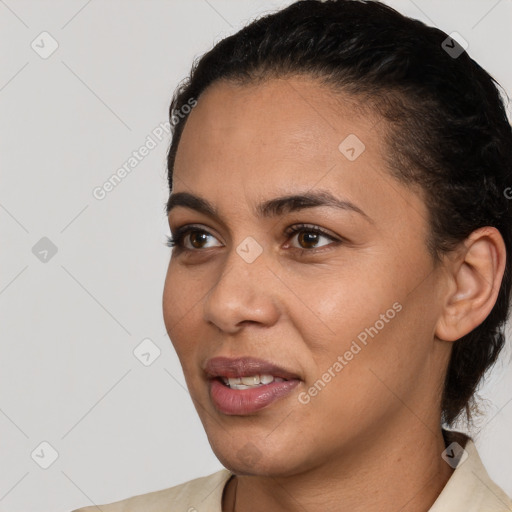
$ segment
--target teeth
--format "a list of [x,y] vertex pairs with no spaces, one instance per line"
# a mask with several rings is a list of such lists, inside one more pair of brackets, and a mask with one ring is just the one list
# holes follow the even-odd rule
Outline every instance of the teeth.
[[231,389],[240,390],[244,390],[249,389],[253,387],[258,387],[261,385],[257,386],[249,386],[241,384],[237,385],[236,384],[231,386],[230,385]]
[[260,376],[258,375],[253,375],[255,376],[250,376],[242,377],[241,380],[244,385],[251,386],[255,385],[260,384]]
[[272,376],[272,375],[263,374],[261,375],[257,375],[233,378],[227,378],[223,377],[222,381],[232,389],[242,390],[269,384],[273,382],[283,382],[285,379]]
[[271,383],[274,379],[274,377],[270,375],[261,375],[260,378],[260,382],[263,384],[267,384]]

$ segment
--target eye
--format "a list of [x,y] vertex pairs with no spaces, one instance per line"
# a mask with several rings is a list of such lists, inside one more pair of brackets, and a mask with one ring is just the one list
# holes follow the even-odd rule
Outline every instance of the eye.
[[[177,229],[175,235],[171,237],[167,236],[166,245],[178,250],[193,251],[212,247],[205,246],[204,243],[210,237],[214,237],[208,231],[192,226],[184,226]],[[313,225],[300,224],[288,228],[284,234],[289,238],[299,234],[297,239],[300,244],[307,247],[291,247],[296,250],[301,254],[314,252],[315,249],[323,247],[317,245],[321,238],[327,239],[337,244],[341,242],[318,227]],[[189,240],[192,247],[186,247],[185,240]]]
[[298,235],[297,240],[302,247],[295,248],[302,253],[311,252],[313,250],[330,244],[325,244],[321,246],[316,245],[322,237],[323,238],[336,242],[334,243],[340,243],[340,241],[336,239],[317,226],[302,224],[299,225],[292,226],[285,231],[287,237]]
[[[170,247],[175,247],[180,250],[192,250],[208,248],[201,245],[211,234],[204,230],[193,226],[184,226],[177,229],[175,235],[167,237],[166,245]],[[192,246],[191,248],[185,246],[185,240],[188,235],[191,235],[190,239]]]

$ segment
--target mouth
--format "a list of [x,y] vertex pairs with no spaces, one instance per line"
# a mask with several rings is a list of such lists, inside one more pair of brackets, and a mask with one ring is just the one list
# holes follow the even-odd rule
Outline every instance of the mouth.
[[242,357],[233,359],[224,357],[217,357],[207,361],[204,371],[209,381],[210,398],[217,409],[221,412],[228,415],[247,415],[266,407],[280,398],[287,396],[302,380],[297,374],[264,360],[250,357]]
[[290,379],[285,379],[268,374],[258,374],[254,375],[241,377],[229,378],[220,376],[216,378],[232,389],[242,390],[249,389],[266,385],[270,384],[274,382],[283,382]]
[[229,357],[215,357],[207,361],[204,370],[208,379],[219,378],[227,385],[240,385],[255,386],[269,384],[276,380],[280,381],[296,379],[301,380],[298,375],[292,372],[265,360],[251,357],[227,358]]

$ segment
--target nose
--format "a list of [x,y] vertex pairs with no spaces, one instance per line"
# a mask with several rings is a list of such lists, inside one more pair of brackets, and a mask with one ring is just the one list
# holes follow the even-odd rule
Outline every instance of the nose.
[[205,321],[214,325],[224,332],[230,334],[235,333],[248,323],[254,323],[263,325],[267,327],[276,323],[279,315],[275,293],[277,287],[276,278],[266,266],[264,253],[260,254],[256,260],[251,262],[246,261],[240,254],[233,250],[226,259],[222,272],[217,281],[206,296],[204,302],[204,317]]

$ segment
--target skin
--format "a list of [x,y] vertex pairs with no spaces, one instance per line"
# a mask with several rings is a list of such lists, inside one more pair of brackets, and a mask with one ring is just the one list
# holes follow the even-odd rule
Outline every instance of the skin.
[[[207,236],[192,232],[184,240],[187,249],[172,252],[162,297],[165,325],[182,365],[187,384],[213,450],[223,465],[238,475],[226,485],[222,510],[233,510],[234,486],[237,479],[236,511],[401,511],[428,511],[453,472],[440,456],[445,448],[440,428],[440,397],[452,343],[481,323],[494,306],[504,269],[505,249],[500,234],[493,228],[481,228],[436,267],[427,250],[428,216],[422,194],[396,181],[384,166],[386,122],[361,110],[351,97],[333,93],[308,77],[289,77],[246,86],[217,82],[206,90],[187,120],[176,157],[173,192],[189,192],[208,200],[220,210],[218,219],[179,205],[168,214],[171,232],[188,223],[208,232]],[[290,395],[249,416],[224,415],[216,409],[209,397],[207,380],[201,367],[214,356],[252,356],[266,359],[299,375],[302,380]],[[369,219],[357,212],[322,206],[259,219],[253,211],[258,203],[278,196],[323,189],[357,205]],[[299,394],[308,390],[350,347],[353,340],[397,302],[403,307],[307,405],[298,401]],[[247,263],[235,250],[248,235],[254,238],[264,251],[253,263]],[[337,147],[350,134],[356,134],[367,149],[352,162]],[[319,226],[334,239],[307,231],[287,237],[285,229],[298,223]]]

